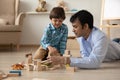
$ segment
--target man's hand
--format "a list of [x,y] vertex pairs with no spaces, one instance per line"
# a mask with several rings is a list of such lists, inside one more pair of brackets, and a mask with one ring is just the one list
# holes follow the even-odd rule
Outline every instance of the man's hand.
[[60,64],[70,64],[70,58],[69,57],[57,56],[51,56],[47,59],[53,62],[52,63],[55,65]]
[[53,65],[64,64],[64,57],[60,56],[52,56],[48,57],[48,60],[52,61]]

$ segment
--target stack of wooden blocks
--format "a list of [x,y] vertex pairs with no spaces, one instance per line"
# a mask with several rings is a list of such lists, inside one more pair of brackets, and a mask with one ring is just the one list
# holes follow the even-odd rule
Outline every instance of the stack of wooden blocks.
[[[63,66],[64,65],[53,65],[52,62],[48,60],[42,61],[39,59],[34,59],[33,61],[32,56],[33,55],[29,54],[27,56],[27,62],[26,60],[27,64],[27,70],[30,71],[45,71],[59,69],[63,69],[64,68],[68,71],[75,72],[76,70],[76,68],[74,67],[70,67],[68,64]],[[64,55],[62,56],[65,57],[71,57],[70,50],[66,50]]]
[[[75,67],[70,67],[70,65],[68,64],[65,65],[66,71],[75,72],[77,71],[77,68]],[[71,57],[72,56],[70,50],[66,50],[64,55],[62,56],[67,57]]]

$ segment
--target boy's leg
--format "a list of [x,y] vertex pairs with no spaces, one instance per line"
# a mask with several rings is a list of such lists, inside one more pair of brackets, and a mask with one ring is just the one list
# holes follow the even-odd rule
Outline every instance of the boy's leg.
[[55,54],[51,53],[47,53],[51,56],[63,56],[59,53],[53,53]]
[[35,59],[37,59],[46,60],[46,59],[48,55],[48,50],[43,49],[41,45],[35,53],[34,58]]

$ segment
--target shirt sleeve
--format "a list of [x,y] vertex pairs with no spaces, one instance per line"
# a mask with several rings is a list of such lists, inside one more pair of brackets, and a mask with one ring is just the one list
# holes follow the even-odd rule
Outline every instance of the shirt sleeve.
[[44,33],[41,39],[41,44],[44,49],[47,49],[48,46],[52,44],[49,43],[50,38],[49,34],[50,36],[50,31],[48,27],[46,29],[45,27]]
[[88,57],[76,58],[70,58],[71,62],[71,64],[69,65],[74,66],[81,68],[99,68],[100,66],[100,65],[104,59],[105,56],[108,48],[108,41],[106,37],[104,36],[102,37],[98,40],[97,40],[92,48],[92,50],[89,56]]
[[67,39],[68,35],[68,28],[66,27],[64,31],[63,35],[60,42],[60,53],[63,54],[64,54],[64,52],[66,48]]

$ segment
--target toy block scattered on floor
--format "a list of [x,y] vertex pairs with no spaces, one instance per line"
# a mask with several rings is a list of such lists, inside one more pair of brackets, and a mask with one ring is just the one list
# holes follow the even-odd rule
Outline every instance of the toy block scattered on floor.
[[[66,71],[76,72],[76,68],[74,67],[67,66],[67,68],[66,65],[62,64],[63,65],[54,65],[53,66],[52,61],[48,60],[41,61],[40,59],[32,59],[32,55],[30,54],[28,54],[26,55],[27,59],[27,70],[30,71],[35,71],[33,70],[37,71],[35,70],[40,71],[46,71],[50,70],[63,69],[64,68],[65,69],[66,68]],[[66,57],[70,57],[73,55],[70,54],[70,50],[66,50],[64,55],[62,56]],[[29,59],[28,57],[29,55]],[[31,57],[30,58],[30,56],[31,56]]]
[[24,65],[22,64],[16,63],[18,64],[14,64],[11,66],[12,70],[20,70],[24,69]]
[[29,71],[33,71],[34,69],[34,64],[30,64],[28,65],[27,66],[27,70]]
[[71,57],[72,56],[70,52],[70,50],[65,50],[65,54],[62,56],[67,57]]
[[51,70],[61,69],[61,65],[55,65],[51,68],[48,69]]
[[0,80],[2,80],[2,74],[0,72]]
[[66,71],[75,72],[76,72],[76,67],[66,67]]
[[32,64],[32,53],[29,53],[25,55],[27,59],[26,60],[27,65],[28,64]]
[[17,73],[8,73],[7,76],[10,77],[16,77],[21,76]]
[[48,66],[44,65],[42,65],[38,67],[38,71],[47,71],[48,70]]
[[15,73],[19,75],[20,77],[21,75],[21,70],[12,70],[8,72],[11,73]]
[[75,67],[70,67],[70,65],[68,64],[64,67],[66,67],[66,71],[75,72],[76,72],[77,68]]

